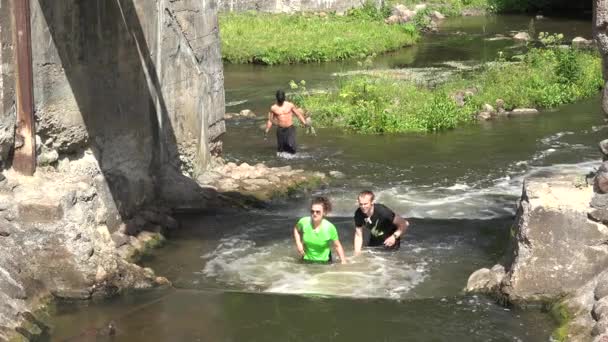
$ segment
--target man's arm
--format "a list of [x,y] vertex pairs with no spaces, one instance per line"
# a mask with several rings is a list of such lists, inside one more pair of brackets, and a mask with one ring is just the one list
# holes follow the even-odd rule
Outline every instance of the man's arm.
[[397,226],[397,230],[390,236],[386,239],[385,238],[384,245],[385,245],[389,247],[393,246],[396,242],[406,231],[409,226],[409,222],[399,215],[395,214],[393,221],[393,225]]
[[274,114],[271,110],[268,114],[268,119],[266,124],[265,133],[266,134],[268,134],[269,131],[272,126],[274,117]]
[[402,236],[406,231],[409,226],[409,222],[406,220],[401,216],[397,214],[396,213],[393,223],[397,226],[397,230],[395,231],[394,235],[398,235],[395,237],[398,238]]
[[361,252],[362,245],[363,239],[362,227],[355,227],[354,244],[354,255],[356,256],[360,254]]
[[297,106],[293,105],[292,110],[292,111],[298,118],[301,122],[303,126],[307,126],[307,125],[306,121],[304,117],[301,109],[296,107]]

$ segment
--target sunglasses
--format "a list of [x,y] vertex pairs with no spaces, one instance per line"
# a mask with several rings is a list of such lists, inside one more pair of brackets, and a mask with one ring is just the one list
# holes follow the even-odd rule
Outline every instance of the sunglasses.
[[310,213],[313,214],[321,214],[322,212],[322,210],[310,210]]

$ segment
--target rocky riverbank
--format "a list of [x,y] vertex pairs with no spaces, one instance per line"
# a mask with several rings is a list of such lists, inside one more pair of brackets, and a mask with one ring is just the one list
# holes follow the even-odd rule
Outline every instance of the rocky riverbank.
[[608,229],[603,214],[607,207],[603,197],[594,192],[594,187],[588,183],[583,175],[559,174],[527,179],[523,187],[522,196],[519,202],[517,216],[511,231],[512,245],[503,264],[478,270],[470,276],[465,291],[490,293],[511,304],[524,305],[539,303],[549,306],[561,325],[554,335],[557,340],[580,341],[602,341],[608,337],[608,316],[606,312],[608,278],[605,271],[608,267]]
[[[0,339],[33,340],[47,329],[32,314],[47,298],[76,299],[87,299],[95,297],[105,297],[130,288],[148,288],[169,283],[165,278],[157,277],[152,270],[140,267],[124,259],[119,252],[118,234],[129,233],[127,219],[119,215],[104,177],[93,155],[87,152],[77,161],[62,160],[56,167],[39,169],[34,177],[25,177],[10,171],[4,171],[0,189],[0,302]],[[143,250],[149,238],[149,234],[132,234],[124,242]],[[166,216],[167,222],[172,220]]]
[[[171,231],[179,228],[179,223],[173,216],[173,209],[164,202],[144,203],[131,215],[121,214],[119,201],[114,200],[106,179],[93,153],[88,151],[76,159],[61,158],[52,166],[39,168],[34,177],[25,177],[10,171],[4,171],[0,187],[0,303],[0,340],[34,340],[49,330],[39,316],[49,299],[85,300],[111,296],[128,289],[141,289],[170,285],[168,280],[155,274],[153,270],[135,264],[141,255],[160,245]],[[183,209],[199,210],[223,208],[236,210],[261,205],[278,196],[285,196],[319,185],[327,179],[324,174],[292,169],[288,166],[280,168],[269,168],[262,164],[256,165],[225,163],[220,159],[215,159],[214,166],[198,178],[200,189],[210,200],[200,200]]]

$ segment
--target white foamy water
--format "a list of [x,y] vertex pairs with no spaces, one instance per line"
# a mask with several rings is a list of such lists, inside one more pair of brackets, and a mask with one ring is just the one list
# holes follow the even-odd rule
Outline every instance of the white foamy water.
[[[261,234],[270,232],[273,228],[257,226],[248,228],[247,232],[222,239],[216,249],[202,257],[206,262],[200,276],[235,289],[279,293],[354,297],[361,298],[389,298],[398,299],[417,294],[416,287],[424,282],[438,265],[436,259],[441,260],[452,253],[449,249],[460,248],[457,240],[451,239],[445,245],[448,250],[442,250],[441,244],[426,245],[422,242],[402,247],[408,253],[385,253],[368,249],[349,264],[315,265],[302,264],[297,259],[294,247],[288,233],[278,240],[262,241]],[[581,145],[571,145],[559,140],[573,133],[563,132],[540,139],[538,151],[525,160],[514,161],[500,170],[492,170],[493,174],[484,175],[475,172],[449,183],[447,179],[435,184],[416,184],[406,180],[380,188],[374,188],[378,202],[383,203],[405,217],[444,219],[484,220],[511,216],[515,214],[517,201],[521,195],[524,178],[566,174],[577,174],[583,176],[599,166],[600,160],[595,160],[573,164],[542,165],[556,154],[567,150],[587,148]],[[360,189],[351,186],[346,189],[332,189],[323,193],[332,199],[334,206],[332,215],[344,218],[351,218],[357,206],[356,197]],[[307,215],[307,205],[280,211],[283,216],[296,217]]]
[[[436,218],[489,219],[514,215],[516,210],[516,202],[521,195],[524,178],[548,175],[571,174],[579,174],[583,177],[599,165],[599,161],[590,161],[576,164],[559,164],[548,166],[530,167],[522,172],[517,172],[491,180],[489,185],[484,186],[481,181],[476,184],[463,184],[459,183],[449,186],[424,187],[408,186],[399,186],[388,189],[377,191],[377,201],[385,204],[407,217]],[[521,162],[514,163],[514,169],[523,164]]]
[[393,253],[370,250],[364,251],[361,256],[349,259],[349,264],[313,265],[300,263],[297,259],[292,241],[288,240],[268,245],[260,246],[243,236],[233,237],[222,239],[216,250],[202,257],[208,261],[202,272],[203,276],[213,278],[220,283],[240,289],[278,293],[319,295],[367,298],[401,298],[426,278],[429,266],[424,260],[409,264]]
[[248,100],[244,99],[246,100],[238,100],[227,102],[225,105],[225,107],[237,106],[238,105],[248,102]]
[[[516,202],[520,198],[524,179],[530,177],[565,174],[577,174],[583,176],[598,167],[600,163],[599,159],[595,160],[572,164],[556,164],[547,166],[542,164],[559,154],[568,151],[589,149],[586,145],[565,142],[563,138],[577,134],[569,131],[555,133],[538,140],[538,151],[527,160],[516,161],[507,166],[501,174],[497,175],[478,176],[473,180],[456,179],[452,184],[412,184],[406,180],[383,189],[374,189],[377,202],[385,204],[397,212],[406,217],[450,219],[490,219],[514,215],[516,211]],[[351,216],[356,208],[357,189],[337,194],[328,194],[334,201],[334,214],[340,216]]]
[[294,154],[293,154],[286,152],[277,152],[276,154],[277,158],[285,159],[289,160],[294,159],[310,159],[313,157],[310,153],[302,152],[298,152]]
[[[532,161],[519,161],[512,163],[504,176],[473,181],[466,181],[456,180],[452,185],[421,185],[404,183],[394,185],[389,188],[381,189],[374,189],[377,202],[384,204],[406,217],[449,219],[490,219],[511,216],[515,214],[517,201],[521,195],[524,178],[550,175],[569,174],[577,174],[583,176],[599,166],[600,161],[591,161],[574,164],[558,164],[547,166],[532,166],[539,160],[555,152],[551,148],[534,155]],[[333,215],[351,217],[357,207],[356,201],[358,189],[348,191],[335,194],[327,193],[334,203]],[[297,214],[304,214],[303,210]]]

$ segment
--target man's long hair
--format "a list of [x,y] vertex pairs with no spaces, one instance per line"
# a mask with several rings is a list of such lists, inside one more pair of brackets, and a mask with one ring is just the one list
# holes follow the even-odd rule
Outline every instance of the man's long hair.
[[282,90],[277,90],[275,95],[277,102],[278,105],[281,106],[282,106],[285,100],[285,92]]

